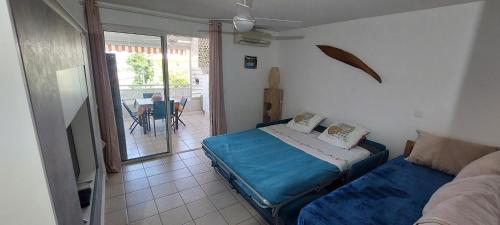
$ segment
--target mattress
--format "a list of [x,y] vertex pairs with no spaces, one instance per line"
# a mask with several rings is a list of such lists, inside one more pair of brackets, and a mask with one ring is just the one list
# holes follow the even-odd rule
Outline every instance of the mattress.
[[[223,135],[208,138],[203,141],[203,146],[206,151],[224,163],[238,178],[243,185],[254,190],[249,192],[258,193],[259,196],[251,196],[255,200],[263,199],[260,204],[271,206],[275,206],[290,200],[302,193],[312,190],[336,179],[342,174],[342,170],[334,164],[320,159],[295,146],[288,143],[262,129],[254,129],[241,132]],[[301,136],[297,139],[314,139],[313,135],[308,137]],[[364,152],[367,158],[369,153]]]
[[287,127],[286,124],[279,124],[260,128],[260,129],[284,142],[301,150],[317,158],[335,165],[342,171],[346,171],[354,164],[370,156],[370,152],[362,147],[356,146],[348,150],[332,145],[317,138],[322,133],[315,131],[308,133],[303,133]]
[[410,225],[420,218],[422,210],[425,205],[435,191],[440,187],[453,179],[453,176],[425,167],[416,165],[406,161],[404,157],[400,156],[379,167],[371,172],[336,190],[310,203],[301,210],[298,220],[298,225],[329,225],[333,224],[338,225],[356,224],[363,225],[382,225],[387,224]]

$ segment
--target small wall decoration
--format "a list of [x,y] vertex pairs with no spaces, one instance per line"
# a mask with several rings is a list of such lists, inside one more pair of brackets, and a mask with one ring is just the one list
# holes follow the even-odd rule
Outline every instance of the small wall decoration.
[[335,59],[362,70],[367,73],[376,80],[380,83],[382,83],[382,80],[380,76],[372,69],[360,59],[354,55],[353,54],[341,49],[335,47],[324,45],[317,45],[318,48],[324,53],[328,56]]
[[245,56],[244,59],[244,67],[247,69],[256,69],[257,67],[257,57],[253,56]]

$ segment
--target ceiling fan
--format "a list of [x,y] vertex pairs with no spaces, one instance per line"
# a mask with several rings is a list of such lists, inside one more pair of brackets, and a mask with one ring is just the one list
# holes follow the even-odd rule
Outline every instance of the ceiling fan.
[[242,32],[246,32],[250,31],[255,28],[258,24],[263,22],[286,23],[298,26],[298,25],[302,25],[303,21],[294,20],[278,19],[269,18],[255,17],[252,16],[251,11],[253,0],[238,0],[240,1],[235,3],[237,8],[236,16],[230,19],[216,19],[221,20],[232,21],[234,26],[237,31]]
[[[241,32],[239,33],[254,31],[259,28],[267,28],[262,24],[267,24],[274,23],[270,26],[279,26],[287,23],[287,26],[298,27],[303,23],[303,21],[282,19],[278,19],[257,17],[252,17],[251,11],[253,0],[239,0],[235,4],[237,8],[236,15],[232,18],[214,19],[212,20],[226,21],[230,21],[234,24],[235,32]],[[271,36],[272,39],[277,40],[287,40],[302,39],[304,36]],[[229,32],[221,32],[228,34],[234,34]],[[202,32],[208,32],[205,30],[199,30]]]

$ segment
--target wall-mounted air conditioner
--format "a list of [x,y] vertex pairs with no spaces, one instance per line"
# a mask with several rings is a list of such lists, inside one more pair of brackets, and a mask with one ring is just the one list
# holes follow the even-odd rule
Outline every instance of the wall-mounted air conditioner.
[[271,34],[259,31],[251,31],[247,32],[235,32],[234,35],[234,41],[236,44],[249,45],[253,46],[266,47],[270,46],[271,42]]

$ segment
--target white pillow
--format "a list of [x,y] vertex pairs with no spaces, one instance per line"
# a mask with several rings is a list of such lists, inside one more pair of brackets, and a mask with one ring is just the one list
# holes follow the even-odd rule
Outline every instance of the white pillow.
[[295,116],[287,125],[287,127],[291,128],[304,133],[310,133],[320,122],[326,118],[327,117],[325,117],[321,115],[307,112],[303,112]]
[[336,122],[330,126],[321,133],[318,137],[318,139],[339,147],[346,149],[350,149],[357,145],[362,138],[366,136],[369,132],[368,130],[362,127],[355,125],[350,124],[343,122]]

